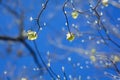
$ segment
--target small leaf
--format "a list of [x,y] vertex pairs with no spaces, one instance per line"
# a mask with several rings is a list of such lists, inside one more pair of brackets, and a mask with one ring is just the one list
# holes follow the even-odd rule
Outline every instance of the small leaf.
[[37,39],[38,36],[37,35],[35,31],[28,30],[27,34],[28,38],[28,40],[33,40]]
[[73,41],[75,39],[75,35],[72,33],[67,33],[66,35],[66,39],[69,41]]
[[73,11],[71,14],[73,19],[77,19],[79,14],[77,11]]

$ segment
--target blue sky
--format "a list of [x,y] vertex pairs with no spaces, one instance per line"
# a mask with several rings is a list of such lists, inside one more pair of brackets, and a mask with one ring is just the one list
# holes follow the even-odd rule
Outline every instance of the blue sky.
[[[43,12],[40,17],[40,22],[39,22],[42,27],[39,31],[38,37],[35,41],[37,45],[36,45],[40,53],[38,53],[35,47],[34,41],[28,40],[26,36],[25,40],[35,52],[37,56],[37,58],[42,66],[40,70],[36,64],[35,64],[33,56],[31,55],[29,51],[24,45],[24,44],[18,41],[14,42],[15,41],[8,41],[0,40],[0,80],[23,80],[23,78],[26,78],[26,80],[51,80],[51,78],[46,69],[39,56],[39,54],[41,55],[47,67],[49,60],[50,62],[50,67],[56,75],[58,75],[62,78],[59,80],[64,80],[63,78],[65,77],[63,73],[62,68],[63,67],[65,68],[65,72],[68,80],[110,80],[114,80],[113,75],[119,77],[119,79],[114,79],[116,80],[120,80],[120,76],[119,76],[111,62],[109,60],[108,62],[106,58],[103,57],[107,57],[113,60],[114,60],[116,55],[119,60],[115,63],[119,69],[120,63],[119,64],[120,59],[120,57],[119,52],[120,48],[110,41],[107,36],[102,26],[100,32],[103,36],[108,45],[105,44],[98,31],[97,30],[98,26],[95,22],[97,19],[96,15],[94,15],[94,11],[90,11],[89,1],[79,0],[73,0],[73,4],[75,5],[75,9],[78,10],[83,11],[88,10],[88,12],[79,15],[77,19],[73,19],[71,15],[72,11],[73,13],[73,8],[70,1],[69,0],[65,9],[67,13],[67,17],[69,22],[69,25],[71,32],[75,34],[75,39],[71,42],[66,39],[66,35],[68,32],[67,26],[65,25],[66,21],[65,16],[62,10],[63,5],[65,1],[66,0],[49,0],[45,10]],[[45,3],[45,0],[17,0],[19,1],[9,0],[10,1],[5,0],[0,3],[0,37],[3,36],[8,36],[12,38],[16,38],[19,34],[19,26],[22,27],[23,25],[24,29],[23,29],[26,33],[28,30],[37,31],[38,29],[38,25],[36,21],[36,20],[30,20],[30,17],[34,18],[32,19],[37,19],[39,13],[42,8],[42,4]],[[101,22],[102,22],[109,33],[110,34],[108,34],[113,41],[119,45],[119,40],[120,38],[119,33],[120,15],[120,11],[119,6],[114,6],[112,0],[110,0],[107,7],[103,6],[101,2],[97,10],[99,14],[104,14],[102,15],[101,16]],[[21,26],[20,23],[20,18],[17,17],[10,12],[5,6],[6,5],[10,7],[10,8],[16,12],[21,15],[25,15],[23,20],[24,24]],[[97,0],[93,0],[93,2],[91,2],[91,5],[96,5]],[[95,56],[95,62],[91,60],[91,56]],[[116,4],[120,5],[120,1],[119,0],[115,0]],[[92,52],[93,48],[95,51],[94,55]],[[107,68],[106,64],[111,64]],[[68,78],[71,77],[72,75],[72,79]]]

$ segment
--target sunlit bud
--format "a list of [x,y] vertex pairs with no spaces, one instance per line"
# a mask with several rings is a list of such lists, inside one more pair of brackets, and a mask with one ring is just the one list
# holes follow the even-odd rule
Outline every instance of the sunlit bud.
[[46,64],[49,66],[47,67],[50,67],[50,63]]
[[102,4],[105,6],[108,6],[108,0],[102,0]]
[[64,71],[64,66],[62,66],[62,71]]
[[30,17],[30,21],[33,21],[33,19],[34,18]]
[[58,78],[60,78],[60,75],[57,75]]
[[26,31],[24,31],[26,30],[22,31],[22,35],[23,37],[27,37],[28,36]]
[[71,57],[68,57],[68,61],[71,61]]
[[91,61],[95,62],[96,60],[95,56],[91,55],[93,56],[90,56]]
[[114,56],[113,59],[114,62],[116,62],[120,61],[120,58],[118,56]]
[[96,49],[92,48],[94,49],[91,49],[91,53],[94,54],[96,53]]
[[27,80],[27,78],[21,78],[21,80]]
[[79,14],[77,11],[73,11],[71,14],[73,19],[77,19]]
[[69,33],[69,31],[66,35],[66,39],[69,41],[73,41],[75,39],[75,35],[73,33]]

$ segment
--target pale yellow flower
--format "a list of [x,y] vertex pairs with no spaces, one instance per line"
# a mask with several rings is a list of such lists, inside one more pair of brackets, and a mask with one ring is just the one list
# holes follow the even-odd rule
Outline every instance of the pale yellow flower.
[[69,41],[73,41],[75,39],[75,35],[73,33],[69,33],[69,31],[66,35],[66,39]]
[[96,49],[92,48],[94,49],[91,49],[91,53],[94,54],[96,53]]
[[108,6],[108,0],[102,0],[102,4],[105,6]]
[[28,40],[34,40],[38,38],[36,37],[38,37],[36,32],[34,31],[28,30],[27,32]]
[[96,61],[96,57],[92,55],[90,57],[91,61],[95,62]]
[[114,56],[113,58],[113,62],[116,62],[120,61],[120,58],[118,56]]
[[73,19],[77,19],[79,14],[77,11],[73,11],[71,14]]
[[27,78],[21,78],[21,80],[27,80]]

